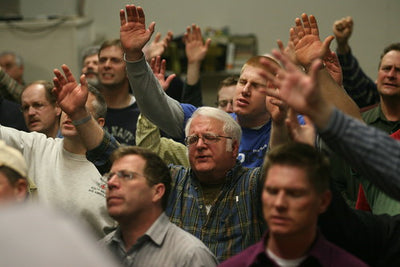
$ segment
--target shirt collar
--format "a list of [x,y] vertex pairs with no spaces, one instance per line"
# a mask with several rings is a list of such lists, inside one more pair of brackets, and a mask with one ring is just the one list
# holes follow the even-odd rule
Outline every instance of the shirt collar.
[[[167,226],[169,222],[169,220],[164,211],[151,226],[146,232],[146,233],[137,240],[137,244],[145,241],[150,239],[153,242],[159,246],[162,244],[168,230]],[[124,247],[124,243],[122,237],[121,231],[119,226],[118,226],[115,233],[112,238],[112,242],[116,242],[119,246]]]

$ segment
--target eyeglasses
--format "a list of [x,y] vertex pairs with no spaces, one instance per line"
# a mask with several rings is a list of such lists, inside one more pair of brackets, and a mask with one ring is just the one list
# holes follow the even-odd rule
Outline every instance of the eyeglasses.
[[20,108],[23,113],[27,113],[29,110],[31,106],[34,110],[40,110],[44,108],[44,107],[48,105],[40,102],[35,102],[31,105],[22,105],[21,108]]
[[231,100],[220,100],[217,102],[215,103],[220,107],[226,107],[228,104],[229,102],[232,106],[233,104],[233,99],[229,99]]
[[142,177],[146,178],[147,177],[143,175],[136,172],[124,171],[119,171],[115,172],[112,172],[106,173],[101,177],[102,181],[106,182],[106,183],[111,180],[111,178],[115,175],[117,175],[118,178],[124,180],[131,180],[136,179],[140,177]]
[[200,136],[196,135],[187,136],[185,139],[185,143],[187,146],[192,145],[197,143],[200,138],[202,139],[203,143],[208,145],[209,144],[215,143],[217,142],[222,138],[232,139],[232,137],[224,136],[219,135],[211,133],[205,133]]

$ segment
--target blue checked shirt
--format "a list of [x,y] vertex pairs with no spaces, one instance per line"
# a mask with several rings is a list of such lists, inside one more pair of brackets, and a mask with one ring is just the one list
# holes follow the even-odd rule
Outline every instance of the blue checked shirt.
[[[198,238],[207,246],[220,262],[240,252],[261,239],[263,233],[266,228],[262,214],[261,202],[260,197],[262,188],[260,174],[260,168],[245,168],[237,161],[236,165],[227,174],[226,182],[223,186],[220,193],[207,214],[201,186],[191,169],[180,166],[169,165],[172,178],[172,187],[166,213],[172,222]],[[106,131],[102,143],[93,150],[87,152],[87,158],[95,164],[97,168],[105,172],[110,167],[109,156],[118,144]]]
[[173,181],[171,194],[169,200],[166,212],[172,222],[202,240],[217,257],[220,262],[239,253],[249,246],[255,243],[261,238],[263,233],[266,228],[262,214],[260,195],[261,191],[260,168],[245,168],[238,162],[235,167],[228,172],[226,183],[223,185],[220,193],[207,214],[201,186],[191,169],[178,166],[170,166],[171,173]]

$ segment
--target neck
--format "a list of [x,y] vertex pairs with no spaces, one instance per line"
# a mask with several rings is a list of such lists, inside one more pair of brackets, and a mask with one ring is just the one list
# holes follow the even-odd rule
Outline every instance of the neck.
[[296,259],[301,257],[305,255],[310,248],[314,241],[316,237],[316,231],[314,227],[311,231],[307,231],[307,233],[301,234],[296,235],[286,236],[275,235],[270,233],[267,243],[267,248],[271,251],[277,256],[284,259]]
[[107,106],[107,107],[112,108],[123,108],[128,107],[131,101],[131,96],[129,93],[129,85],[128,83],[124,84],[124,85],[112,88],[109,88],[104,86],[102,90],[101,91],[104,96]]
[[87,150],[86,151],[86,147],[83,144],[79,136],[75,136],[71,137],[64,137],[63,144],[63,148],[69,152],[75,154],[85,155]]
[[381,101],[380,103],[382,111],[388,121],[400,121],[400,97],[394,96],[386,97],[382,97],[381,95]]
[[118,220],[121,231],[122,238],[125,246],[125,250],[128,251],[132,246],[136,244],[137,240],[145,234],[148,229],[149,229],[162,213],[161,209],[156,211],[151,211],[144,214],[140,216],[133,216],[134,218],[130,217]]
[[270,119],[271,118],[269,114],[264,114],[259,116],[241,115],[237,115],[237,120],[240,126],[243,127],[248,128],[252,128],[259,127],[267,123]]
[[59,130],[59,123],[57,123],[57,125],[47,131],[46,134],[49,137],[56,138]]
[[196,177],[202,185],[203,184],[207,184],[211,186],[214,185],[218,185],[223,184],[226,180],[226,176],[228,171],[232,169],[235,166],[236,162],[236,158],[232,163],[230,167],[228,169],[219,171],[215,170],[213,170],[205,172],[198,172],[194,170],[192,171],[194,172]]

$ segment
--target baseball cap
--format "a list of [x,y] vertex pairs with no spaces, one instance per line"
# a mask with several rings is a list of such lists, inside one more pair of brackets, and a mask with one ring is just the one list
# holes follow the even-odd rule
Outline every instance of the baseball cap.
[[16,149],[12,147],[7,145],[3,140],[0,140],[0,166],[5,166],[12,169],[23,177],[27,178],[27,166],[25,161],[21,153]]

